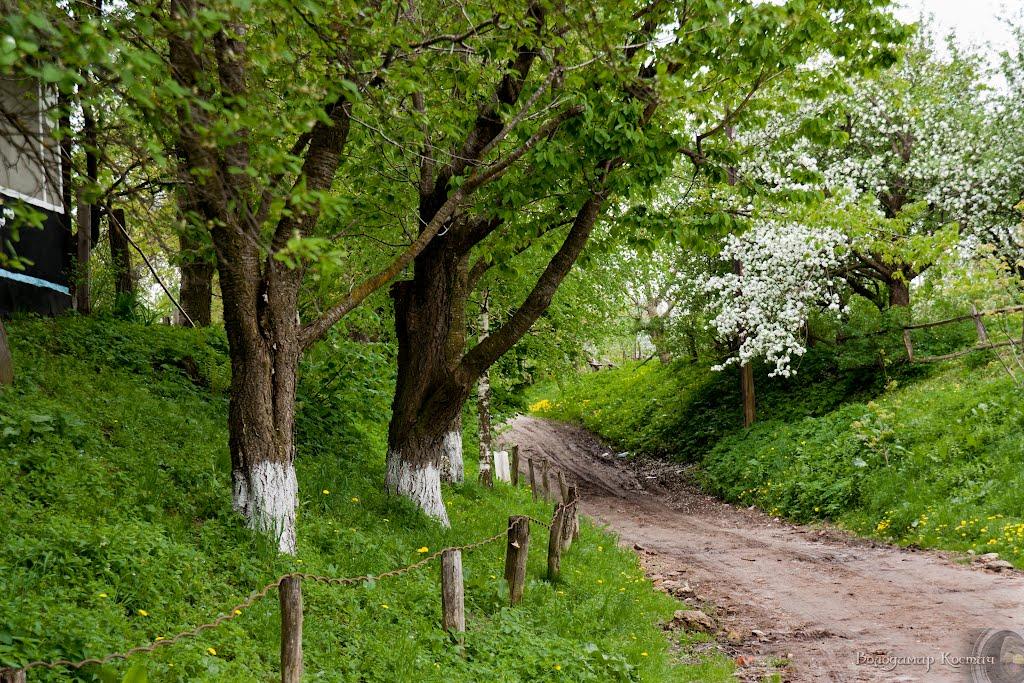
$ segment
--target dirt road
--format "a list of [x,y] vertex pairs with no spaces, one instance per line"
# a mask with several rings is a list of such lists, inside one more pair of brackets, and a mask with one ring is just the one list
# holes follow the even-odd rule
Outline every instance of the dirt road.
[[[1013,571],[997,573],[968,565],[949,555],[883,546],[835,530],[797,526],[772,519],[761,512],[727,505],[670,476],[678,467],[655,476],[636,473],[591,434],[574,426],[521,416],[513,420],[501,440],[518,444],[524,457],[547,457],[556,472],[559,468],[577,479],[583,498],[583,512],[616,531],[625,546],[637,546],[649,575],[659,583],[672,580],[688,584],[695,594],[687,601],[717,616],[720,640],[730,653],[755,660],[749,675],[754,680],[765,661],[790,659],[783,678],[789,681],[970,681],[967,664],[957,667],[947,658],[968,654],[974,632],[992,627],[1024,631],[1024,573]],[[892,658],[919,658],[895,663]]]

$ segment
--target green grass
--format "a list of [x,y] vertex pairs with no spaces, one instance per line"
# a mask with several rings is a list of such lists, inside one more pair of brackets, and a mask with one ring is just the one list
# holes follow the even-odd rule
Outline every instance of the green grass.
[[992,357],[980,353],[960,363],[899,369],[846,368],[823,352],[813,354],[796,379],[772,381],[762,374],[757,379],[759,420],[749,431],[740,428],[736,371],[717,374],[695,366],[651,364],[585,375],[559,389],[549,385],[536,391],[534,409],[544,414],[580,422],[625,449],[698,462],[702,485],[727,500],[753,506],[801,522],[830,520],[860,533],[903,544],[978,552],[997,552],[1020,567],[1024,564],[1024,460],[1024,416],[1020,390]]
[[[508,486],[486,491],[472,484],[444,490],[453,528],[442,530],[407,504],[382,493],[384,440],[393,371],[388,348],[336,340],[304,363],[300,394],[298,473],[300,485],[299,552],[294,558],[278,557],[264,541],[244,530],[230,508],[225,389],[229,377],[222,333],[140,326],[108,320],[19,320],[8,324],[16,365],[16,384],[0,391],[0,662],[96,656],[146,643],[211,619],[275,576],[292,569],[341,577],[379,572],[419,560],[418,549],[459,545],[501,532],[511,512],[547,518],[551,510]],[[493,544],[465,556],[468,631],[461,651],[440,629],[438,570],[434,565],[401,577],[353,587],[305,586],[305,652],[307,680],[340,681],[625,681],[730,680],[731,664],[719,658],[679,666],[659,625],[681,605],[650,588],[633,554],[617,547],[613,536],[584,524],[581,539],[563,559],[563,580],[554,586],[543,580],[545,534],[534,528],[524,604],[510,609],[502,578],[504,543]],[[194,639],[137,658],[153,681],[278,681],[278,607],[272,594],[236,619]],[[32,681],[99,680],[100,669],[88,667],[76,673],[32,671]]]

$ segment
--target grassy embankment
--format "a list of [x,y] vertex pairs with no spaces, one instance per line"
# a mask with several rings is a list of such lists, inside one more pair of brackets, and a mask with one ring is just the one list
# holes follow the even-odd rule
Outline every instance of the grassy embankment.
[[[511,512],[547,518],[550,509],[503,485],[491,492],[472,485],[447,488],[444,495],[453,523],[447,532],[382,492],[384,441],[393,371],[388,349],[339,341],[333,350],[320,349],[304,366],[299,426],[299,554],[293,558],[280,557],[241,526],[230,508],[225,395],[228,373],[222,333],[69,318],[54,321],[22,320],[8,324],[16,365],[16,384],[0,393],[0,662],[95,656],[141,644],[211,619],[275,576],[292,569],[339,577],[375,573],[417,561],[420,549],[464,544],[500,532]],[[305,586],[305,654],[309,681],[729,680],[731,663],[718,659],[678,664],[659,625],[681,606],[649,587],[631,553],[617,549],[613,538],[585,524],[581,539],[564,558],[561,584],[543,582],[545,535],[535,528],[524,604],[510,610],[502,576],[504,543],[490,545],[464,557],[469,629],[461,652],[440,629],[438,570],[434,566],[397,578],[351,588]],[[279,611],[272,595],[233,621],[189,641],[137,658],[154,681],[276,681]],[[32,671],[31,681],[98,680],[95,666],[77,673]]]
[[532,409],[539,414],[579,422],[626,450],[699,464],[698,475],[704,487],[730,501],[753,505],[797,521],[830,520],[859,533],[901,543],[965,551],[998,552],[1016,565],[1024,567],[1024,502],[1018,492],[1024,489],[1024,415],[1020,391],[996,359],[979,352],[962,361],[927,366],[847,367],[830,350],[814,350],[802,363],[799,374],[791,379],[769,379],[761,368],[757,380],[759,420],[749,431],[740,426],[737,370],[713,373],[704,365],[647,363],[581,376],[559,388],[550,384],[536,389]]

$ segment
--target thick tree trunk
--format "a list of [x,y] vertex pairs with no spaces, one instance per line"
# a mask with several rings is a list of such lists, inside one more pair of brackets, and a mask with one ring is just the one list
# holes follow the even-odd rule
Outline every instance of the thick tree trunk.
[[288,269],[268,258],[264,266],[269,272],[261,274],[256,247],[239,231],[224,228],[214,231],[223,258],[217,260],[224,296],[224,316],[232,368],[229,408],[229,444],[232,463],[233,508],[245,517],[250,528],[268,535],[282,553],[294,554],[296,546],[295,527],[298,491],[294,462],[295,389],[300,355],[297,308],[301,271]]
[[[296,545],[295,518],[298,490],[294,464],[294,410],[288,403],[294,401],[294,393],[277,381],[279,374],[295,376],[298,358],[288,359],[281,354],[272,354],[269,346],[257,343],[240,352],[232,346],[232,382],[229,409],[229,442],[232,461],[233,508],[245,517],[250,528],[268,535],[277,545],[280,552],[294,554]],[[291,396],[281,396],[282,390]]]
[[443,482],[455,483],[462,483],[465,478],[462,436],[462,422],[460,413],[446,432],[442,446],[441,478]]
[[910,290],[909,283],[906,279],[895,277],[889,280],[887,284],[889,291],[889,307],[906,307],[910,305]]
[[453,426],[460,420],[461,410],[469,392],[465,383],[457,380],[454,371],[465,345],[465,302],[467,282],[466,259],[440,247],[431,245],[416,259],[414,280],[396,282],[391,291],[395,302],[396,335],[398,342],[398,374],[388,441],[386,488],[390,493],[409,498],[427,514],[448,525],[448,517],[441,498],[442,469],[446,452],[450,452],[455,438]]
[[[211,325],[212,281],[215,266],[205,255],[202,242],[184,232],[179,235],[180,257],[179,266],[180,272],[179,303],[194,325],[202,327]],[[180,312],[175,317],[177,325],[188,326],[188,320]]]
[[134,285],[125,220],[125,214],[123,209],[109,209],[108,214],[108,237],[115,288],[115,311],[119,314],[126,314],[130,312],[134,302]]

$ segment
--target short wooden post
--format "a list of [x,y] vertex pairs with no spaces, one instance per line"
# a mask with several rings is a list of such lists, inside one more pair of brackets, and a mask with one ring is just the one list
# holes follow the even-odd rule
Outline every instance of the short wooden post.
[[13,366],[13,361],[7,336],[2,320],[0,320],[0,385],[12,384],[14,379]]
[[505,578],[508,583],[509,589],[510,605],[515,605],[521,602],[524,590],[527,564],[529,540],[529,518],[525,516],[510,516],[509,521],[508,541],[505,568]]
[[550,499],[549,470],[549,461],[546,457],[542,462],[542,470],[541,474],[542,482],[542,490],[544,499],[546,500]]
[[567,504],[571,501],[568,496],[568,485],[563,471],[559,470],[557,473],[557,479],[559,487],[560,499],[563,504]]
[[971,309],[976,328],[979,344],[980,345],[988,343],[987,331],[983,322],[982,317],[974,305],[972,303]]
[[511,482],[514,487],[518,487],[519,483],[519,469],[520,465],[519,452],[519,446],[514,444],[509,447],[510,466]]
[[282,579],[279,589],[281,620],[281,683],[300,683],[303,671],[302,634],[303,616],[301,585],[301,579],[290,576]]
[[26,670],[22,669],[17,670],[9,669],[0,671],[0,683],[26,683]]
[[535,464],[533,458],[528,458],[528,471],[529,483],[531,488],[533,500],[538,500],[538,490],[536,478]]
[[551,525],[548,543],[547,556],[547,579],[550,581],[557,581],[560,575],[560,562],[562,547],[563,528],[565,523],[566,515],[566,507],[560,504],[556,506]]
[[441,559],[442,617],[442,625],[445,630],[461,633],[466,631],[465,622],[464,587],[461,550],[457,549],[447,549],[442,552]]
[[908,362],[913,362],[913,351],[910,333],[909,329],[903,328],[903,337],[904,345],[906,349],[908,357]]

